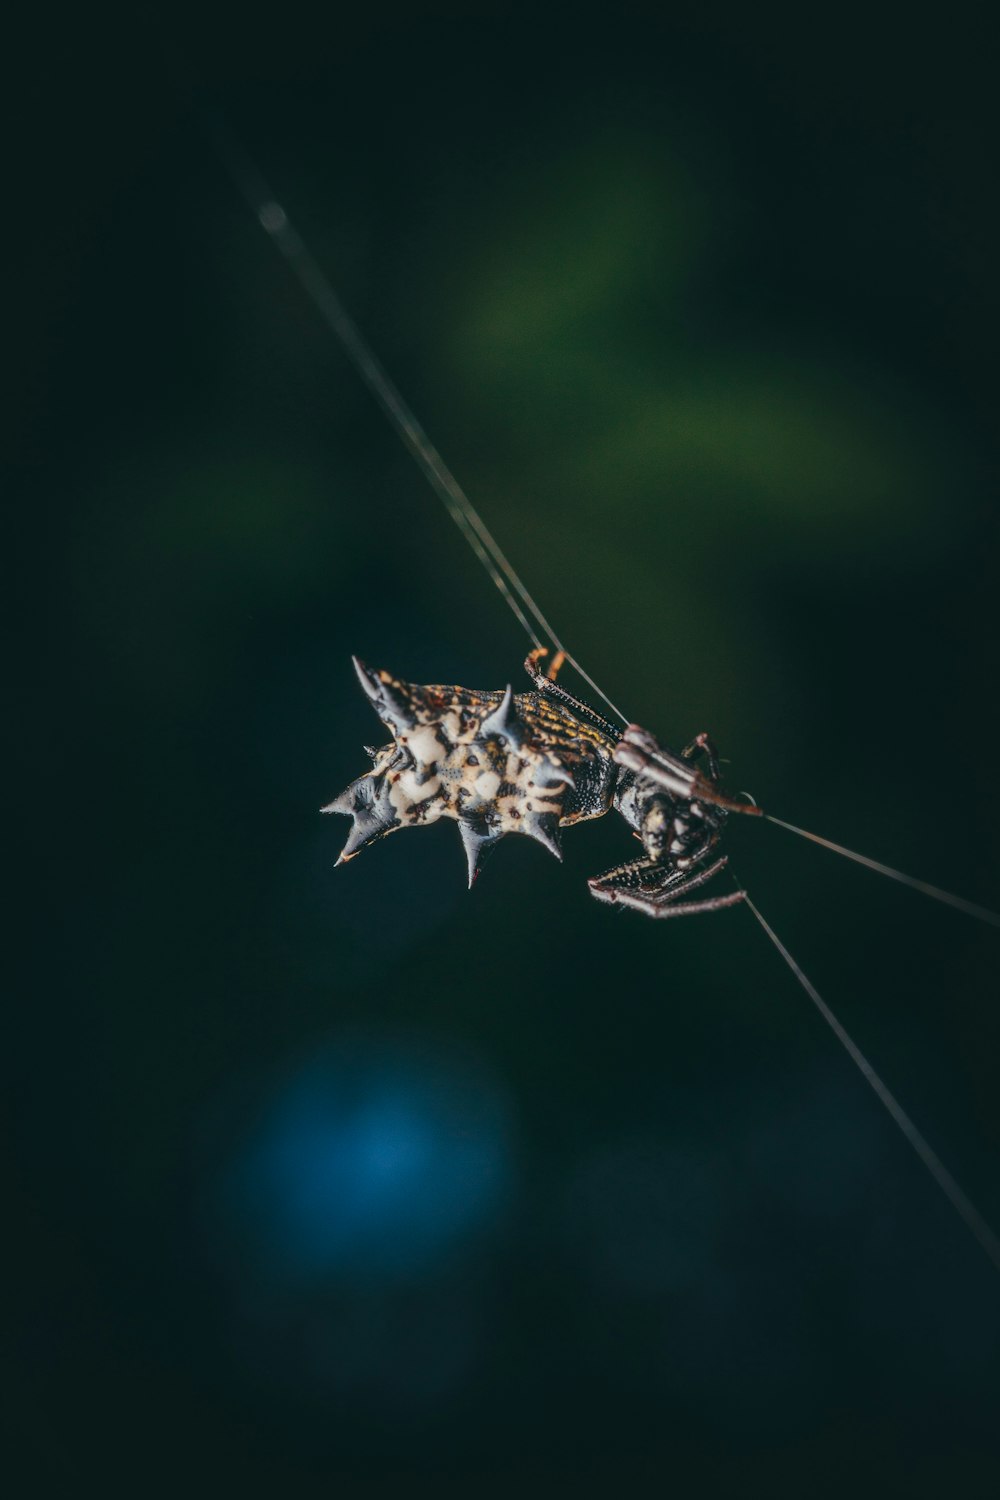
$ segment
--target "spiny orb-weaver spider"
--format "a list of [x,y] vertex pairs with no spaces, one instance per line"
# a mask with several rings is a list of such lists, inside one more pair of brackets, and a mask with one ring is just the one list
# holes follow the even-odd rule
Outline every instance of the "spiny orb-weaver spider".
[[725,868],[727,856],[712,859],[728,812],[760,815],[756,806],[728,798],[721,789],[718,757],[709,736],[701,733],[679,756],[664,748],[648,731],[631,724],[623,733],[556,683],[559,655],[545,674],[538,663],[545,650],[534,650],[524,663],[535,691],[476,691],[455,686],[413,685],[352,658],[361,686],[394,739],[381,749],[368,749],[374,765],[321,811],[348,815],[354,821],[338,865],[393,831],[449,817],[457,821],[467,858],[470,888],[485,853],[507,833],[529,834],[561,859],[558,829],[617,810],[642,843],[645,855],[588,880],[593,897],[662,918],[721,910],[743,901],[743,891],[682,901]]

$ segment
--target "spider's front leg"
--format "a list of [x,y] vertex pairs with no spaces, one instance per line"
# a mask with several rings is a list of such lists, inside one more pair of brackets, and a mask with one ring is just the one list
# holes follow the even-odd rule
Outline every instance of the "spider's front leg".
[[[762,810],[754,804],[729,798],[719,788],[720,767],[714,746],[706,733],[701,734],[678,756],[661,745],[649,731],[634,724],[627,727],[614,752],[615,761],[623,767],[652,782],[675,798],[708,803],[726,810],[753,816],[762,816]],[[708,776],[703,774],[690,763],[700,751],[708,759]]]
[[721,896],[703,898],[696,901],[679,900],[705,884],[726,867],[729,857],[723,856],[700,870],[683,869],[646,859],[637,860],[612,869],[588,881],[591,894],[600,901],[638,910],[653,918],[666,918],[721,910],[743,902],[744,893],[741,889]]

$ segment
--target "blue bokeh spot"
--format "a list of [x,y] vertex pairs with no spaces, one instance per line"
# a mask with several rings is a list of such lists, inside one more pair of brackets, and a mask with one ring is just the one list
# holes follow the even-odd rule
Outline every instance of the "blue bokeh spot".
[[284,1277],[339,1276],[392,1277],[426,1273],[438,1260],[496,1222],[508,1194],[511,1169],[507,1112],[499,1087],[468,1059],[445,1058],[374,1044],[327,1049],[273,1093],[236,1164],[226,1196],[232,1225],[260,1267]]

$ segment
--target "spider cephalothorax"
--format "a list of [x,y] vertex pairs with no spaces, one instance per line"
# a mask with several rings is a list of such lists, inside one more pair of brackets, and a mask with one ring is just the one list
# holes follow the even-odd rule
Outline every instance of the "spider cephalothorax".
[[399,828],[450,818],[457,822],[467,857],[470,887],[477,876],[483,854],[509,832],[532,836],[560,859],[559,829],[617,809],[642,843],[645,856],[593,878],[588,885],[597,900],[631,906],[662,917],[720,909],[742,900],[742,891],[688,902],[677,899],[702,886],[727,864],[724,856],[710,862],[728,811],[757,812],[755,807],[726,798],[720,790],[718,761],[708,736],[700,735],[679,757],[661,747],[651,734],[633,725],[621,735],[608,721],[560,687],[538,667],[539,651],[524,663],[535,689],[524,693],[470,690],[455,686],[413,685],[353,660],[361,685],[393,738],[385,747],[369,751],[374,765],[322,810],[351,816],[352,827],[338,864],[351,859],[363,848]]

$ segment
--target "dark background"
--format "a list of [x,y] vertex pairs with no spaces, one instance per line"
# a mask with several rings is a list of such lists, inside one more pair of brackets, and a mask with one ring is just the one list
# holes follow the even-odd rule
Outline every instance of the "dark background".
[[[623,1493],[995,1493],[1000,1292],[997,1276],[744,910],[662,926],[590,903],[585,878],[630,852],[625,826],[610,818],[569,835],[562,868],[527,840],[506,840],[470,896],[453,827],[390,840],[334,872],[346,826],[316,811],[366,766],[362,743],[380,736],[348,665],[351,650],[414,681],[517,684],[525,640],[221,169],[160,46],[168,34],[257,159],[350,308],[561,633],[615,700],[675,746],[708,727],[731,760],[730,780],[780,815],[996,907],[997,301],[993,61],[975,10],[952,7],[925,31],[909,10],[627,18],[609,30],[418,9],[351,18],[281,6],[265,18],[195,12],[97,25],[56,17],[10,47],[10,381],[18,644],[8,683],[25,838],[11,838],[28,972],[11,1010],[16,1222],[27,1248],[13,1291],[15,1421],[37,1494],[95,1477],[127,1492],[494,1495],[597,1485]],[[998,934],[765,825],[732,828],[734,864],[763,910],[987,1217],[999,1221]]]

